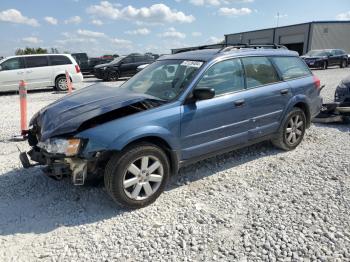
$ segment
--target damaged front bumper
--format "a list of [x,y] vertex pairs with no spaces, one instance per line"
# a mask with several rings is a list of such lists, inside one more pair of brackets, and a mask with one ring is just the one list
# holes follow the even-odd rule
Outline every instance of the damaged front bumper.
[[66,177],[71,177],[73,184],[78,186],[84,184],[87,177],[88,165],[89,161],[78,157],[68,157],[61,155],[51,154],[40,148],[35,145],[30,151],[26,152],[22,152],[20,155],[20,160],[24,168],[28,168],[31,167],[30,163],[29,158],[33,161],[40,165],[44,166],[43,170],[46,175],[56,180],[60,180]]

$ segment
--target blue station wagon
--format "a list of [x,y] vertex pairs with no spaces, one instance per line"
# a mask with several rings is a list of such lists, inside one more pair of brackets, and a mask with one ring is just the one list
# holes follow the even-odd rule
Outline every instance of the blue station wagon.
[[297,53],[283,49],[262,49],[232,46],[221,49],[210,49],[186,52],[162,57],[119,87],[113,87],[97,84],[77,91],[58,100],[39,111],[31,120],[28,141],[31,147],[30,152],[19,155],[25,168],[30,166],[28,157],[44,167],[44,172],[55,179],[60,179],[69,176],[75,185],[82,185],[91,179],[103,178],[108,194],[119,204],[133,208],[143,207],[153,202],[162,193],[171,174],[177,173],[179,168],[196,161],[262,141],[269,140],[278,147],[284,150],[293,150],[300,144],[312,118],[319,113],[322,103],[320,96],[320,80],[313,75],[305,63],[298,57]]

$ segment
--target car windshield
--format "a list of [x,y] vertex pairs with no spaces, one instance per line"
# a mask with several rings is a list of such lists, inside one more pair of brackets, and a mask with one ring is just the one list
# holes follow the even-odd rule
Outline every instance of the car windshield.
[[128,81],[123,84],[122,87],[134,92],[146,94],[162,100],[169,101],[175,98],[179,95],[195,76],[199,69],[204,63],[200,61],[178,60],[163,60],[152,63]]
[[313,50],[311,51],[310,51],[306,54],[309,56],[328,56],[329,54],[330,53],[324,50]]

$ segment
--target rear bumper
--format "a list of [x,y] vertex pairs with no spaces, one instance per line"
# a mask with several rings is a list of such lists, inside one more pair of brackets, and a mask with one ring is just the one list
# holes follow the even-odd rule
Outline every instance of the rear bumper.
[[82,73],[79,73],[71,75],[72,82],[75,83],[79,83],[83,81],[83,75]]
[[319,96],[315,98],[314,102],[314,106],[311,108],[310,113],[310,118],[311,118],[310,120],[314,119],[320,112],[322,107],[323,102],[323,98]]

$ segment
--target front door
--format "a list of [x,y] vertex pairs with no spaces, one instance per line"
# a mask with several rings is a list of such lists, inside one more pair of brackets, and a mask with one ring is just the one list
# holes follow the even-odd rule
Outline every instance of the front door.
[[245,103],[245,92],[244,77],[242,65],[240,59],[231,59],[216,63],[205,72],[195,88],[214,88],[216,95],[212,99],[193,102],[190,102],[182,106],[181,115],[181,129],[182,159],[188,159],[196,157],[228,147],[238,144],[244,144],[248,138],[248,132],[250,128],[250,116]]
[[1,68],[0,73],[0,91],[13,91],[18,90],[20,80],[26,80],[25,75],[24,63],[23,58],[19,57],[14,57],[16,58],[11,58],[5,61],[1,64],[0,63]]

